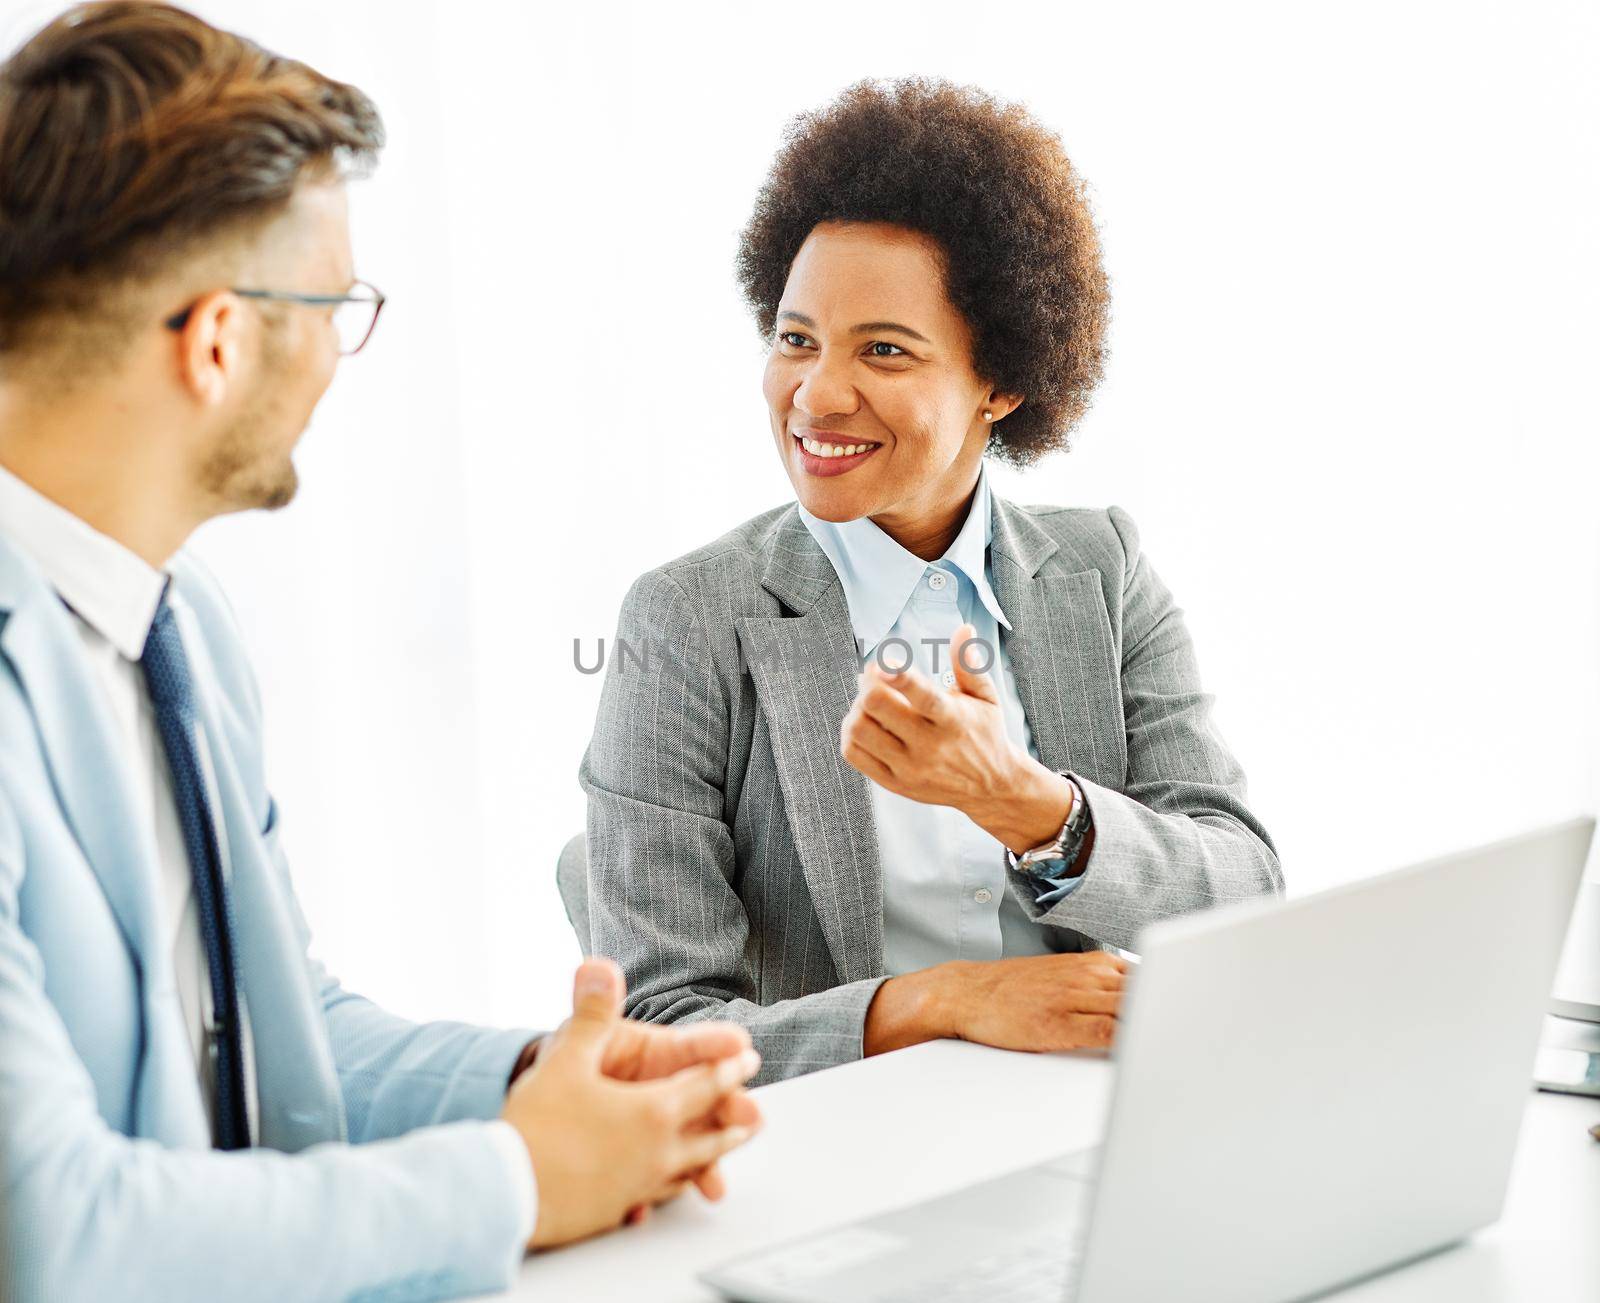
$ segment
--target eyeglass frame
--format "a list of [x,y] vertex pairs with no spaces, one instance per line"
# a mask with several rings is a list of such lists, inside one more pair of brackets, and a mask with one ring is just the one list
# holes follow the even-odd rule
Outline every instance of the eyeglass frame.
[[[290,302],[310,306],[328,306],[351,302],[373,304],[373,313],[365,334],[356,346],[348,351],[340,349],[340,356],[354,356],[364,348],[375,330],[377,322],[388,296],[369,282],[357,280],[353,284],[371,291],[372,297],[347,293],[339,295],[301,293],[297,292],[249,289],[230,287],[228,292],[249,299]],[[183,330],[199,300],[165,319],[164,326],[172,330]]]

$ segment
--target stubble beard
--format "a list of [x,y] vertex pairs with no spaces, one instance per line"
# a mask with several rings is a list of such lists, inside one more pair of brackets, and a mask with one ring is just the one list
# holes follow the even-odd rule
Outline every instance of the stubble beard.
[[282,428],[287,417],[279,379],[283,376],[285,352],[271,331],[263,339],[258,383],[239,420],[224,433],[201,467],[201,488],[227,512],[282,509],[292,501],[298,489],[298,474],[283,443]]

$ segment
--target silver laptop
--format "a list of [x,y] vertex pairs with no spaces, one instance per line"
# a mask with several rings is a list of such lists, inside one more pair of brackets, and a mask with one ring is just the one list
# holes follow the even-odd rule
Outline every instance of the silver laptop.
[[1115,1048],[1119,1072],[1103,1149],[1058,1159],[933,1200],[740,1258],[701,1277],[724,1295],[751,1303],[1065,1303],[1147,1303],[1170,1300],[1276,1303],[1317,1293],[1439,1248],[1499,1218],[1546,1003],[1595,821],[1584,819],[1311,896],[1240,904],[1156,924],[1145,932]]
[[1549,1009],[1550,1013],[1564,1018],[1592,1023],[1600,1023],[1600,880],[1585,883],[1580,890],[1568,936],[1563,959],[1557,973]]
[[1556,976],[1535,1073],[1536,1084],[1544,1090],[1600,1097],[1600,880],[1590,880],[1581,887],[1569,929],[1564,956]]

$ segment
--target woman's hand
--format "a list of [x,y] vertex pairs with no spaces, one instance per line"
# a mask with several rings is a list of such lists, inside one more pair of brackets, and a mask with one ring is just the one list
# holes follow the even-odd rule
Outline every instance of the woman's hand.
[[841,727],[841,755],[855,768],[887,790],[916,801],[959,809],[1018,854],[1050,841],[1065,823],[1073,799],[1069,782],[1036,762],[1008,736],[997,687],[988,673],[975,673],[970,666],[982,658],[967,646],[977,637],[972,625],[962,625],[950,644],[955,683],[950,691],[941,690],[914,668],[892,673],[873,660],[862,675],[859,692]]
[[880,986],[868,1010],[864,1038],[865,1054],[874,1055],[940,1038],[961,1039],[1012,1050],[1051,1051],[1108,1047],[1114,1038],[1127,967],[1125,960],[1109,953],[1094,951],[983,961],[957,961],[890,978]]
[[1019,957],[958,966],[953,1011],[953,1034],[962,1039],[1012,1050],[1045,1051],[1109,1047],[1114,1037],[1127,966],[1126,961],[1104,951]]

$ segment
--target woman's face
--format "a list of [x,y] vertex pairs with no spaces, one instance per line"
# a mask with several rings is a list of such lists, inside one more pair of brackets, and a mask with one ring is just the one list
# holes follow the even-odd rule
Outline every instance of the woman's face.
[[960,509],[972,491],[991,427],[1018,404],[996,393],[972,369],[970,330],[946,297],[939,248],[922,234],[889,224],[830,222],[817,225],[796,255],[782,296],[763,384],[778,450],[801,503],[816,516],[836,523],[869,516],[898,538]]

